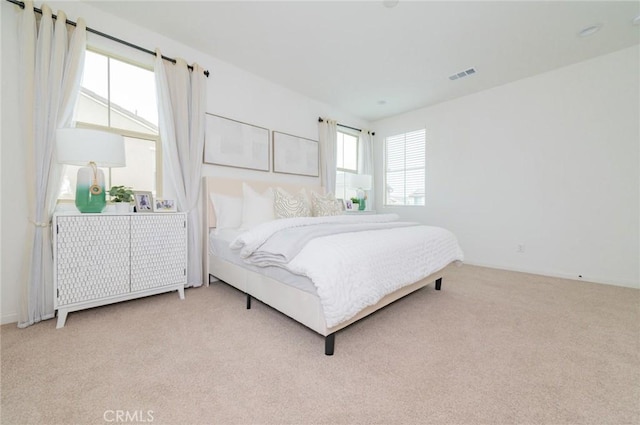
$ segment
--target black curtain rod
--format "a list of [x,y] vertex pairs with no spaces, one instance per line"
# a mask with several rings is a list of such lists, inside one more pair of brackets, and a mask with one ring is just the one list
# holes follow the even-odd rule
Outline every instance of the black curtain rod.
[[[156,56],[155,52],[110,35],[91,28],[86,26],[86,31],[103,37],[122,44],[127,46],[152,55]],[[23,9],[25,8],[25,3],[21,1],[15,0],[5,0],[16,5]],[[166,60],[175,64],[176,60],[172,58],[162,55],[162,59]],[[74,26],[77,26],[77,23],[67,19],[66,24]],[[34,6],[34,11],[37,13],[42,14],[42,10]],[[204,73],[206,77],[209,77],[209,71],[205,69]],[[57,15],[52,14],[53,19],[57,19]],[[188,68],[193,71],[193,67],[188,64]]]
[[[350,129],[355,131],[362,132],[362,129],[360,129],[337,123],[336,125],[341,127]],[[321,117],[319,117],[318,120],[318,122],[322,122],[325,120]],[[375,136],[375,132],[370,132],[371,135]]]

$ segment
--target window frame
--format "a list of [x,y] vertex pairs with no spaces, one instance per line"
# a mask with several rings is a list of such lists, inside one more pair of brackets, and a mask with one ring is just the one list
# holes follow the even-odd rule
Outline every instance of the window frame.
[[[92,47],[88,46],[86,50],[99,55],[107,57],[107,103],[106,107],[107,113],[107,126],[83,121],[75,121],[75,127],[79,128],[99,130],[121,135],[126,137],[149,141],[153,142],[155,146],[155,165],[156,169],[155,182],[155,196],[161,199],[163,192],[163,153],[161,140],[158,127],[158,134],[145,133],[112,126],[111,77],[111,64],[110,60],[112,59],[153,72],[155,71],[152,66],[146,65],[113,53]],[[105,172],[105,186],[111,188],[112,168],[102,168]],[[74,199],[62,199],[58,198],[57,202],[74,202]],[[75,110],[77,103],[74,107],[74,115],[75,117]]]
[[[344,130],[340,129],[336,129],[336,137],[338,133],[340,133],[356,138],[356,169],[346,168],[342,167],[338,167],[336,162],[336,187],[333,188],[333,191],[337,198],[337,193],[338,173],[342,172],[345,175],[343,183],[346,183],[346,174],[353,174],[355,175],[360,174],[359,164],[360,166],[360,140],[358,132],[352,130],[346,129]],[[343,192],[341,196],[347,197],[349,192],[355,192],[351,189],[349,189],[345,186],[343,186]],[[343,144],[343,159],[344,157],[344,142]],[[337,136],[336,138],[336,144],[337,142]],[[337,151],[337,145],[336,148]]]
[[[159,135],[155,136],[151,134],[122,129],[115,127],[109,127],[78,121],[76,123],[76,128],[82,128],[99,130],[121,135],[125,137],[140,139],[154,142],[156,151],[155,159],[156,165],[156,192],[155,196],[161,198],[163,193],[162,176],[162,143]],[[105,186],[111,187],[111,168],[102,168],[109,171],[105,174]]]
[[[356,141],[356,168],[354,169],[341,167],[337,167],[336,163],[336,171],[340,171],[355,174],[359,174],[360,170],[359,169],[359,161],[360,149],[359,142],[360,144],[359,135],[353,131],[345,130],[341,130],[337,129],[335,133],[341,133],[350,136],[355,137]],[[344,158],[344,140],[343,143],[343,150],[342,148],[343,156],[343,160]],[[344,166],[344,160],[343,161]]]
[[[426,128],[421,128],[416,130],[406,131],[402,133],[386,136],[384,140],[384,175],[383,194],[384,198],[383,203],[384,207],[422,207],[426,206],[426,173],[427,171]],[[402,204],[394,204],[388,202],[389,194],[387,190],[388,172],[388,145],[389,139],[393,138],[402,137],[404,138],[404,165],[402,169],[404,184],[404,199]],[[406,187],[406,179],[407,171],[414,171],[417,170],[424,170],[424,178],[422,182],[422,187],[424,194],[423,204],[410,204],[406,203],[408,197]],[[407,136],[416,133],[422,133],[424,148],[424,154],[421,167],[413,167],[407,168],[406,164]]]

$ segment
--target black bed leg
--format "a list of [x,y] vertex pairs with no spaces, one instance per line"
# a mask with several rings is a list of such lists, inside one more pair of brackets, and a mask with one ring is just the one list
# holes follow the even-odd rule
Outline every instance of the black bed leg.
[[251,296],[250,294],[246,294],[247,298],[246,299],[246,309],[251,309]]
[[435,289],[437,290],[441,290],[441,288],[442,278],[438,278],[435,282]]
[[325,355],[330,356],[332,356],[334,352],[335,338],[335,333],[326,336],[325,339]]

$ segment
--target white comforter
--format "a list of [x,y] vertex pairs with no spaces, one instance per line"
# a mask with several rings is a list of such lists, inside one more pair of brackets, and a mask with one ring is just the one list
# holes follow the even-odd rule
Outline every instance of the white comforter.
[[[463,253],[454,235],[445,228],[418,225],[386,229],[359,231],[355,233],[342,233],[319,237],[311,240],[287,263],[278,264],[294,273],[309,277],[316,287],[323,309],[327,327],[331,328],[349,319],[368,306],[375,304],[386,295],[402,287],[415,282],[443,268],[453,261],[463,261]],[[316,223],[335,223],[364,222],[379,223],[397,220],[398,216],[394,214],[378,215],[283,219],[262,224],[240,235],[232,242],[231,248],[240,249],[242,258],[249,259],[252,254],[259,251],[270,237],[280,231],[297,227],[312,226]]]

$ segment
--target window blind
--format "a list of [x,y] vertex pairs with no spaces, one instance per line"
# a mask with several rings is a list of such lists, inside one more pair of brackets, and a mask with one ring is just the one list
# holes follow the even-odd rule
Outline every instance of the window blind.
[[425,129],[415,131],[385,138],[385,188],[385,205],[425,205],[425,168],[426,152],[425,148],[426,142],[425,137],[426,133]]

